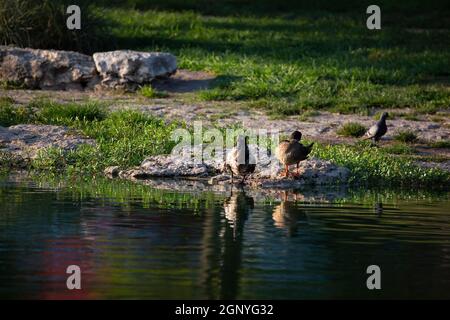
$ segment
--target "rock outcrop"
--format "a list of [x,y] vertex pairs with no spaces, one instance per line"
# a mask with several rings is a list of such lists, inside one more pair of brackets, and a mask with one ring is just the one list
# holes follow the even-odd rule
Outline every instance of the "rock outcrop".
[[149,82],[158,77],[168,76],[176,72],[177,68],[176,57],[169,53],[151,52],[142,52],[127,50],[119,50],[115,51],[95,53],[93,57],[97,70],[102,79],[102,85],[111,88],[128,88]]
[[40,150],[51,147],[59,148],[66,151],[73,150],[82,144],[87,144],[94,145],[94,140],[78,135],[71,131],[67,128],[62,126],[22,124],[5,128],[0,126],[0,152],[4,155],[8,155],[17,162],[18,166],[21,166],[29,160],[37,157]]
[[0,79],[7,82],[33,89],[44,89],[67,90],[74,89],[81,90],[87,87],[93,87],[98,81],[97,73],[94,62],[91,56],[69,51],[45,50],[0,46]]
[[[223,160],[225,155],[218,155],[211,159],[206,159],[202,161],[196,161],[188,152],[180,152],[180,154],[152,156],[144,160],[140,166],[131,169],[119,170],[117,167],[105,169],[105,174],[110,177],[117,176],[124,179],[135,180],[152,180],[156,178],[189,178],[190,182],[197,180],[206,182],[211,185],[219,185],[228,184],[232,181],[230,175],[226,172]],[[290,189],[297,188],[306,185],[324,185],[341,184],[347,182],[349,175],[349,170],[344,167],[340,167],[328,161],[314,158],[304,161],[300,163],[300,176],[285,178],[280,176],[282,168],[277,160],[264,153],[259,153],[256,169],[254,174],[247,179],[248,185],[255,188]],[[253,152],[258,152],[257,146],[249,146]],[[236,184],[240,180],[235,180]]]
[[46,50],[0,46],[0,79],[12,84],[31,89],[70,90],[96,89],[101,88],[134,90],[140,85],[148,83],[155,78],[169,76],[176,72],[177,68],[176,57],[169,53],[151,52],[143,52],[123,50],[96,53],[92,56],[70,51]]

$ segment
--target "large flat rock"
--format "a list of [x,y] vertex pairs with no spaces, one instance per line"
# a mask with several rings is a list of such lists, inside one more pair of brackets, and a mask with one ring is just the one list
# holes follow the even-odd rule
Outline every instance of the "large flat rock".
[[[134,181],[147,181],[150,185],[152,180],[165,178],[163,185],[174,186],[179,185],[179,179],[189,180],[189,184],[195,185],[200,188],[206,183],[210,185],[226,185],[231,183],[231,177],[224,169],[225,154],[218,154],[213,158],[200,161],[195,160],[190,153],[182,152],[176,154],[152,156],[146,159],[137,167],[122,170],[116,166],[105,169],[106,176],[117,177]],[[279,162],[273,157],[264,152],[260,152],[256,146],[250,145],[250,149],[258,155],[255,172],[247,180],[247,185],[253,188],[288,189],[293,189],[308,185],[329,185],[346,183],[349,176],[349,169],[335,165],[329,161],[313,158],[301,162],[299,169],[300,175],[297,177],[291,176],[287,178],[281,176],[282,168]],[[237,183],[241,180],[237,178],[233,183]]]
[[71,51],[45,50],[0,46],[0,79],[18,85],[33,89],[71,90],[72,89],[81,90],[86,87],[93,86],[98,80],[94,61],[91,56]]
[[123,87],[129,87],[134,85],[147,83],[158,77],[168,76],[176,72],[177,68],[176,57],[169,53],[157,52],[143,52],[127,50],[119,50],[115,51],[94,53],[93,57],[97,70],[102,78],[102,85],[112,88]]

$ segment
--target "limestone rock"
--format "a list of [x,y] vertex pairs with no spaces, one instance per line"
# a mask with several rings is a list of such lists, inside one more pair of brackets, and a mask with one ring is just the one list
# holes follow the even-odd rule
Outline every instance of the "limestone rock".
[[102,78],[102,85],[111,88],[131,87],[149,82],[156,77],[168,76],[176,72],[177,68],[176,57],[169,53],[151,52],[142,52],[127,50],[119,50],[115,51],[95,53],[93,57],[97,70]]
[[68,51],[46,50],[0,46],[0,79],[33,89],[81,90],[86,87],[89,87],[98,80],[94,60],[89,56],[75,52]]
[[118,176],[120,172],[120,167],[118,166],[111,166],[106,168],[105,167],[104,173],[107,177],[114,178]]
[[[223,169],[225,168],[223,160],[226,153],[217,152],[215,158],[209,158],[205,157],[202,161],[195,161],[192,156],[198,148],[194,147],[191,153],[181,150],[178,154],[151,156],[144,160],[139,167],[129,169],[120,172],[118,177],[134,180],[151,180],[155,178],[161,178],[188,177],[197,179],[206,180],[209,185],[223,185],[230,184],[230,175]],[[313,158],[300,162],[300,176],[285,178],[280,176],[282,168],[278,161],[272,157],[269,157],[266,152],[259,152],[258,147],[251,144],[249,147],[251,151],[258,155],[257,165],[254,174],[250,175],[247,181],[250,186],[256,188],[268,188],[291,189],[300,187],[304,185],[328,185],[346,183],[348,179],[350,171],[346,168],[337,166],[329,161]],[[240,179],[235,179],[235,183],[239,183]]]

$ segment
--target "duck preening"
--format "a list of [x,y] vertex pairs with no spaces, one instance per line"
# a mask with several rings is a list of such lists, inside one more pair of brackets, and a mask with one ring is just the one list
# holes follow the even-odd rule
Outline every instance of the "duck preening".
[[381,117],[379,121],[368,130],[365,135],[364,139],[372,139],[374,143],[378,142],[381,138],[381,137],[385,135],[387,131],[386,118],[388,117],[388,113],[384,112]]
[[237,146],[232,149],[228,154],[226,160],[226,167],[231,173],[231,179],[233,184],[234,175],[238,175],[242,177],[241,185],[245,182],[246,177],[254,172],[256,167],[256,161],[254,155],[250,151],[248,144],[248,137],[238,136]]
[[289,140],[283,140],[279,145],[276,150],[276,154],[278,159],[285,167],[284,176],[288,178],[289,172],[289,166],[296,163],[297,169],[296,175],[299,176],[299,163],[307,158],[312,150],[314,143],[309,144],[311,145],[305,146],[300,142],[302,135],[300,131],[294,131],[291,135]]

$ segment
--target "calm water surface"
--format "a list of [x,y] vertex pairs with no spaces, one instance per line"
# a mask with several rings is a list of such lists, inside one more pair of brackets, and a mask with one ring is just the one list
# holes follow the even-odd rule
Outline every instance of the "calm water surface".
[[[4,179],[0,183],[0,298],[94,298],[247,299],[396,298],[450,298],[450,204],[448,191],[429,197],[415,194],[400,197],[381,193],[369,198],[362,196],[332,202],[296,201],[290,192],[275,200],[263,200],[237,190],[221,194],[195,194],[157,191],[147,188],[136,190],[128,184],[96,186],[84,189],[76,184],[69,187],[44,186],[31,182],[14,182]],[[80,265],[82,272],[82,291],[66,290],[66,267],[72,264]],[[370,291],[366,289],[366,267],[373,264],[379,265],[382,273],[382,290]],[[304,200],[300,191],[295,197]]]

